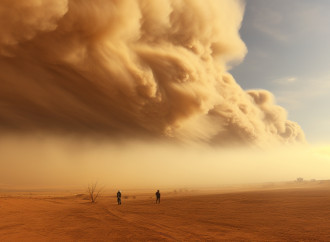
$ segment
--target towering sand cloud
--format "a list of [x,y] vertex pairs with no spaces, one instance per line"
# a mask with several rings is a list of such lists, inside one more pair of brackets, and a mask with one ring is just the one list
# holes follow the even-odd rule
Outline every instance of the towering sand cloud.
[[81,134],[104,134],[111,137],[147,137],[198,141],[216,144],[249,144],[292,143],[304,141],[304,134],[297,124],[286,119],[286,110],[274,104],[273,96],[269,92],[257,90],[244,91],[228,72],[228,63],[240,62],[246,54],[246,48],[238,33],[244,12],[243,1],[227,0],[90,0],[27,0],[23,1],[1,0],[0,5],[0,126],[3,131],[24,131],[71,132]]

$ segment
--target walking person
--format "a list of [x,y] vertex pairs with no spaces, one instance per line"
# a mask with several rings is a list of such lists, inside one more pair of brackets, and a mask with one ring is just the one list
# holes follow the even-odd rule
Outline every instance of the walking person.
[[160,203],[160,193],[158,189],[156,193],[155,192],[156,196],[156,204],[159,203]]
[[122,191],[118,190],[117,195],[117,201],[118,205],[121,205],[121,192]]

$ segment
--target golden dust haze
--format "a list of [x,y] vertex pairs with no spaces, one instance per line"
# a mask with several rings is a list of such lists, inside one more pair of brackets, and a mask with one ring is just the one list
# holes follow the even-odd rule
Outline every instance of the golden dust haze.
[[266,182],[287,181],[293,181],[298,177],[302,177],[307,180],[312,179],[327,179],[330,166],[330,148],[328,147],[326,156],[325,147],[321,149],[308,146],[273,147],[272,149],[230,148],[221,149],[209,146],[195,145],[180,145],[176,144],[135,142],[127,143],[112,143],[105,141],[87,139],[83,140],[74,138],[50,137],[41,137],[32,139],[31,137],[11,137],[0,139],[1,168],[0,173],[0,184],[2,188],[29,188],[33,187],[40,188],[54,187],[61,188],[85,188],[87,184],[97,182],[108,189],[116,189],[195,188],[220,187],[224,185]]
[[[229,153],[215,148],[241,145],[253,147],[268,147],[273,145],[305,143],[304,133],[297,123],[287,120],[286,110],[276,105],[272,94],[264,90],[243,90],[228,72],[231,66],[243,60],[247,50],[239,35],[239,31],[244,11],[244,2],[231,0],[77,0],[27,0],[23,1],[1,0],[0,5],[0,113],[1,149],[0,158],[2,165],[0,183],[43,183],[71,183],[96,179],[128,187],[134,184],[139,187],[153,182],[160,185],[193,184],[204,181],[204,185],[245,179],[234,176],[240,168],[254,159],[253,155],[245,161],[237,156],[238,163],[232,162]],[[223,168],[228,173],[220,173]],[[241,154],[253,154],[249,151]]]

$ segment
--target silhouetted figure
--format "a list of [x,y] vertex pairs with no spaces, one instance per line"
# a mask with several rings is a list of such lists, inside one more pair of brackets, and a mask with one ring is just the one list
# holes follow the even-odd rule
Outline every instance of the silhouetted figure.
[[118,205],[121,205],[121,194],[120,190],[118,190],[117,195],[117,199]]
[[160,193],[158,189],[156,193],[155,192],[156,196],[156,203],[160,203]]

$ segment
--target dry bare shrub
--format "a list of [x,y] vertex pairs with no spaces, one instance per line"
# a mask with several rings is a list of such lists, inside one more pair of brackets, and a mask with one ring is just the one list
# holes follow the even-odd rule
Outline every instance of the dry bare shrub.
[[88,186],[88,190],[89,200],[93,203],[95,203],[97,198],[98,198],[102,190],[103,189],[98,189],[97,186],[97,182],[89,185]]

